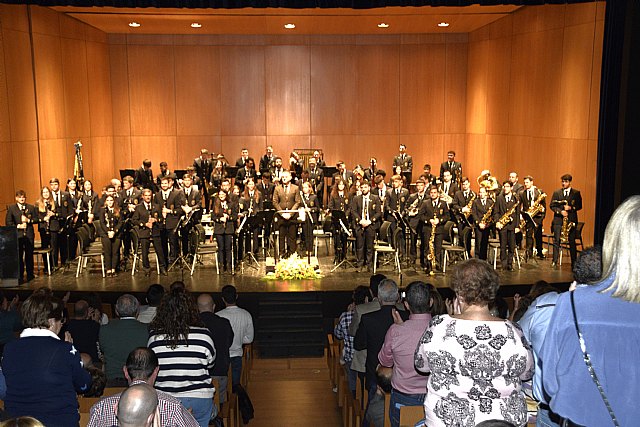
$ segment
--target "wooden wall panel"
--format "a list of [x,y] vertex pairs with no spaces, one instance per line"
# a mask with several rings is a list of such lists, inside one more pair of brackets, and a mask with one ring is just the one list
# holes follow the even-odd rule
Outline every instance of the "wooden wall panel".
[[486,132],[487,81],[488,69],[488,41],[484,40],[469,44],[467,80],[466,127],[467,132],[475,134]]
[[[400,142],[399,138],[394,135],[356,135],[356,143],[351,149],[343,150],[342,155],[343,159],[349,168],[353,170],[353,165],[360,164],[366,167],[369,162],[371,156],[376,157],[378,161],[378,167],[386,171],[388,179],[392,174],[392,165],[393,157],[398,154],[398,149]],[[413,153],[409,148],[408,153]]]
[[213,156],[221,152],[221,138],[219,135],[215,136],[194,136],[190,135],[186,136],[178,135],[177,140],[177,165],[182,169],[186,169],[187,166],[192,166],[194,159],[200,156],[200,150],[205,147]]
[[222,136],[261,135],[266,134],[264,48],[243,46],[233,47],[224,46],[220,48],[220,60],[221,98],[221,132]]
[[31,12],[32,26],[34,34],[47,35],[58,37],[60,36],[60,18],[61,14],[53,10],[46,7],[36,6],[29,6]]
[[[473,176],[477,177],[482,169],[491,167],[492,163],[490,148],[486,141],[486,134],[475,134],[469,133],[467,136],[465,154],[465,158],[458,158],[463,164],[463,173],[467,174],[473,183]],[[477,189],[475,183],[472,188]]]
[[219,63],[219,52],[216,46],[180,46],[175,49],[176,63],[176,118],[178,135],[220,135],[220,89],[221,85]]
[[399,45],[385,45],[371,46],[360,46],[357,52],[358,60],[358,90],[357,94],[359,102],[358,115],[358,135],[393,135],[398,133],[399,127],[399,83],[397,78],[399,63]]
[[3,30],[12,30],[24,32],[29,32],[29,24],[27,12],[28,5],[8,4],[0,4],[0,20],[2,23]]
[[120,155],[120,150],[114,146],[114,141],[113,137],[105,136],[107,137],[92,137],[90,140],[90,146],[88,151],[83,146],[83,153],[89,153],[82,156],[85,158],[90,157],[89,169],[84,174],[93,180],[94,186],[104,186],[110,179],[115,177],[120,178],[119,170],[116,166],[114,158],[114,152],[116,152],[118,158]]
[[240,158],[242,148],[247,148],[251,157],[253,157],[257,166],[259,163],[259,157],[263,155],[268,144],[274,145],[274,153],[283,157],[283,163],[288,159],[289,152],[293,149],[297,148],[293,142],[290,146],[284,146],[277,140],[269,142],[267,136],[222,136],[220,139],[220,149],[216,152],[224,154],[227,160],[230,164],[235,165],[236,160]]
[[24,189],[28,194],[29,201],[33,201],[39,197],[39,192],[41,185],[44,181],[48,184],[49,178],[41,179],[38,142],[35,139],[30,141],[12,141],[12,146],[13,189]]
[[466,117],[467,69],[468,47],[468,43],[446,43],[445,78],[445,112],[444,133],[464,133],[466,130]]
[[265,49],[266,109],[266,128],[268,135],[310,135],[310,54],[308,46],[270,46]]
[[131,135],[130,110],[130,100],[128,70],[128,59],[127,46],[123,44],[109,44],[109,51],[111,90],[113,136]]
[[512,40],[508,37],[503,37],[492,40],[488,43],[487,50],[488,63],[487,80],[486,121],[486,132],[492,134],[507,134],[509,131],[509,121],[510,117],[509,110],[510,85],[511,63],[511,54]]
[[0,142],[7,142],[11,140],[10,123],[9,104],[7,84],[4,48],[4,38],[2,20],[2,16],[0,13]]
[[[311,143],[311,139],[309,135],[267,135],[266,142],[261,151],[255,150],[249,152],[259,153],[260,156],[264,154],[266,145],[272,145],[276,154],[282,157],[284,166],[288,167],[289,163],[290,153],[296,149],[308,149],[312,148]],[[238,158],[240,152],[238,147],[237,155],[234,160]],[[223,149],[224,147],[224,139],[223,141]]]
[[38,105],[39,137],[46,140],[63,138],[66,132],[65,125],[65,112],[63,75],[61,55],[61,45],[59,37],[47,35],[34,34],[33,38],[36,81],[36,90],[38,94]]
[[67,140],[63,138],[57,139],[40,139],[39,143],[40,155],[40,159],[46,159],[46,161],[42,161],[40,166],[42,175],[43,184],[47,184],[51,178],[56,177],[60,180],[61,186],[63,186],[63,181],[66,181],[66,177],[70,176],[71,171],[67,165],[71,162],[70,158],[73,154],[67,146]]
[[311,135],[328,135],[355,134],[357,126],[357,47],[352,45],[332,45],[328,46],[311,46],[311,84],[310,88],[311,98]]
[[[0,141],[0,159],[2,159],[3,169],[3,173],[6,177],[6,180],[3,176],[3,183],[0,187],[0,210],[4,209],[5,205],[10,204],[15,202],[15,199],[13,165],[11,160],[13,156],[12,151],[12,146],[11,142],[4,142]],[[0,219],[4,225],[4,212],[0,215]]]
[[[439,171],[439,166],[443,159],[442,153],[448,151],[448,147],[445,143],[445,134],[438,134],[401,135],[400,142],[406,144],[408,153],[412,155],[414,164],[412,178],[414,181],[422,174],[424,164],[430,164],[432,168],[432,173],[437,174]],[[397,150],[393,150],[391,157],[385,158],[387,168],[382,168],[386,171],[391,169],[393,157],[398,154]]]
[[90,120],[88,75],[86,51],[86,45],[84,41],[75,39],[61,38],[62,68],[62,74],[64,86],[65,124],[65,131],[64,136],[75,138],[89,137],[90,133]]
[[147,158],[151,159],[153,165],[154,173],[159,173],[159,163],[163,161],[167,161],[169,169],[173,171],[176,167],[177,163],[177,145],[175,136],[131,136],[131,157],[136,169],[140,166],[143,159]]
[[[133,157],[132,152],[131,136],[114,136],[113,139],[114,152],[117,153],[114,157],[115,170],[124,169],[131,169],[129,168],[137,169],[142,165],[142,161],[152,153],[148,153],[142,157]],[[158,162],[151,165],[156,169],[159,169]]]
[[400,99],[399,103],[400,133],[406,134],[444,133],[445,109],[447,97],[445,95],[447,66],[446,62],[447,46],[443,43],[426,45],[416,44],[404,45],[400,46]]
[[109,46],[104,43],[92,42],[86,42],[88,92],[90,123],[90,132],[93,137],[113,136],[113,111],[111,97],[112,91],[110,73]]
[[[327,165],[331,166],[335,166],[338,161],[343,161],[350,165],[356,164],[358,162],[364,162],[367,164],[371,156],[377,157],[380,162],[381,158],[376,150],[371,150],[369,144],[361,146],[356,151],[355,147],[359,147],[356,135],[313,135],[311,138],[311,148],[322,148],[324,155],[324,159]],[[349,149],[350,147],[355,149]]]
[[172,136],[175,142],[176,128],[175,75],[173,47],[164,45],[129,45],[127,53],[129,88],[130,96],[131,136]]
[[595,27],[594,48],[592,62],[591,78],[589,118],[589,140],[597,140],[598,134],[599,111],[601,76],[602,53],[604,30],[604,20],[597,20],[595,23]]

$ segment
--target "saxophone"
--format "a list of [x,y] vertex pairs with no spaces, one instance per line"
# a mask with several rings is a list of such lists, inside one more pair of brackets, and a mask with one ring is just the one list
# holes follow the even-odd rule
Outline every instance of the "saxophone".
[[[432,223],[430,236],[428,244],[429,246],[429,252],[427,256],[428,261],[430,261],[431,265],[430,275],[433,275],[434,273],[436,257],[435,250],[435,237],[437,224]],[[434,210],[433,220],[437,219],[437,212],[438,211]]]
[[511,208],[506,211],[503,215],[496,223],[496,228],[501,229],[508,224],[513,220],[513,215],[519,204],[516,199],[516,202]]
[[520,230],[524,230],[526,226],[526,220],[524,216],[525,215],[529,217],[533,220],[536,215],[544,211],[544,207],[541,204],[542,200],[547,196],[543,191],[541,193],[534,202],[524,214],[521,220],[519,226]]
[[469,216],[470,218],[471,213],[471,209],[472,205],[476,198],[476,194],[474,193],[472,193],[472,195],[469,201],[465,207],[470,210],[468,211],[470,212],[462,212],[463,217],[465,218],[465,222],[470,225]]
[[483,216],[479,224],[484,224],[485,226],[485,231],[487,227],[492,221],[493,209],[494,205],[491,205],[487,211]]
[[417,215],[419,211],[420,207],[418,204],[420,202],[420,198],[416,197],[415,201],[408,207],[407,212],[407,213],[409,217],[413,217]]
[[563,217],[560,235],[560,242],[563,243],[568,243],[569,241],[569,234],[575,225],[573,222],[569,222],[568,217],[566,216],[564,217]]

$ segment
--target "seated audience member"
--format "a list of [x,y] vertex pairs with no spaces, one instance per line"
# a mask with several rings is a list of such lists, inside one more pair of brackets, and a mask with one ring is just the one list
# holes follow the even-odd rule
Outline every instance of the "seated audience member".
[[430,296],[430,303],[429,312],[432,317],[438,315],[447,314],[447,308],[444,300],[442,296],[435,287],[433,284],[427,283],[426,285],[428,288]]
[[[371,396],[376,392],[376,382],[375,378],[376,368],[378,364],[378,353],[382,347],[387,332],[389,328],[394,322],[393,312],[396,311],[395,306],[399,299],[398,288],[396,283],[390,279],[385,279],[379,284],[378,291],[378,298],[380,305],[380,310],[362,315],[361,321],[354,339],[354,349],[359,350],[367,349],[367,353],[365,367],[365,385]],[[403,320],[406,320],[407,316],[406,312],[402,312]]]
[[70,333],[73,340],[74,345],[79,352],[86,353],[90,356],[94,363],[101,365],[99,354],[98,355],[100,325],[96,322],[88,318],[89,308],[87,301],[83,300],[79,300],[74,305],[73,317],[65,324],[63,328]]
[[79,422],[78,404],[76,394],[86,392],[91,384],[91,376],[82,366],[80,354],[71,343],[60,340],[58,336],[63,322],[62,302],[42,292],[36,292],[25,301],[21,308],[22,320],[24,327],[19,339],[6,344],[2,364],[7,386],[6,397],[4,401],[5,411],[11,416],[34,416],[48,426],[59,426],[63,427],[78,426]]
[[[640,407],[635,399],[640,393],[640,383],[636,366],[640,340],[640,266],[638,259],[640,248],[640,196],[632,196],[620,205],[613,214],[605,230],[602,252],[602,274],[600,280],[590,286],[578,286],[574,291],[562,294],[557,300],[540,353],[542,362],[544,391],[549,397],[550,410],[560,417],[559,423],[565,422],[570,425],[599,426],[613,425],[613,415],[620,426],[636,425],[640,417]],[[592,369],[587,368],[584,352],[588,353]],[[604,402],[606,397],[613,412],[608,411]]]
[[165,291],[163,286],[159,284],[152,284],[148,289],[146,295],[146,300],[148,305],[140,307],[139,313],[137,318],[139,322],[143,323],[148,324],[152,321],[155,316],[158,305],[159,306]]
[[427,393],[424,404],[427,426],[432,427],[463,425],[473,425],[486,420],[501,419],[521,427],[527,420],[527,412],[524,395],[521,389],[521,381],[530,379],[533,372],[533,357],[519,327],[511,322],[491,315],[488,304],[494,300],[499,286],[498,275],[485,260],[470,259],[456,265],[450,284],[457,297],[454,303],[455,314],[434,317],[421,339],[415,354],[415,368],[421,372],[429,373]]
[[127,382],[123,376],[122,369],[128,354],[136,347],[146,346],[149,335],[147,325],[135,320],[138,313],[139,305],[138,301],[133,295],[125,294],[118,298],[115,309],[116,315],[120,318],[111,320],[108,324],[101,327],[99,337],[100,347],[104,356],[105,368],[105,372],[107,376],[107,387],[113,387],[126,386]]
[[574,281],[572,286],[585,285],[590,285],[598,283],[602,277],[602,273],[603,269],[602,264],[602,247],[598,245],[584,249],[581,253],[573,267]]
[[227,285],[222,288],[221,292],[223,301],[225,308],[217,313],[221,317],[228,319],[233,330],[234,335],[233,342],[229,351],[232,374],[232,385],[240,384],[242,369],[243,344],[249,344],[253,342],[254,336],[254,328],[251,314],[247,311],[237,306],[237,292],[235,287],[231,285]]
[[5,344],[15,339],[15,333],[22,329],[22,325],[20,321],[20,316],[16,308],[19,300],[17,293],[10,303],[5,296],[3,291],[0,290],[0,359],[5,345]]
[[101,298],[97,292],[92,292],[85,295],[83,299],[87,301],[89,305],[89,318],[97,322],[102,326],[103,326],[109,323],[109,318],[107,314],[103,312]]
[[356,307],[369,301],[371,295],[368,287],[364,286],[358,286],[353,292],[352,297],[352,301],[347,310],[340,315],[338,322],[334,329],[334,338],[345,341],[340,362],[344,367],[348,381],[349,387],[354,397],[355,397],[358,372],[350,367],[354,355],[353,341],[354,337],[350,336],[348,332]]
[[220,403],[226,402],[226,397],[228,378],[228,371],[230,363],[230,358],[229,351],[234,339],[234,332],[228,319],[219,316],[214,313],[215,309],[215,304],[210,294],[200,294],[197,300],[197,304],[200,318],[211,334],[216,351],[216,362],[211,374],[213,378],[218,380],[219,389],[215,391],[219,394]]
[[[153,387],[158,373],[159,367],[158,359],[155,353],[146,347],[139,347],[130,352],[122,371],[130,386],[145,383]],[[161,426],[184,427],[198,427],[197,423],[191,414],[175,397],[155,389],[158,399],[158,409]],[[87,427],[110,427],[118,424],[115,411],[122,393],[111,396],[105,397],[92,406],[90,413],[90,419]]]
[[390,368],[382,366],[378,366],[376,370],[376,381],[377,385],[375,394],[371,397],[365,416],[366,421],[371,425],[380,426],[384,426],[385,398],[385,393],[390,393],[392,389],[391,383],[393,370]]
[[489,304],[489,308],[491,315],[498,318],[505,319],[509,318],[509,308],[507,303],[504,298],[500,296],[496,296],[496,298]]
[[[90,387],[87,391],[83,393],[83,397],[93,397],[93,398],[102,396],[104,389],[106,386],[106,376],[102,370],[93,366],[91,362],[89,362],[89,366],[85,364],[84,366],[86,370],[90,373],[92,382]],[[82,353],[82,355],[86,355],[86,353]],[[84,364],[84,358],[83,361]]]
[[45,427],[45,425],[37,419],[30,416],[21,416],[23,417],[18,417],[6,420],[7,421],[0,422],[0,427]]
[[514,424],[503,420],[486,420],[476,425],[475,427],[516,427]]
[[427,382],[427,376],[416,371],[414,367],[414,354],[419,342],[431,319],[431,315],[428,310],[431,304],[430,292],[426,284],[415,280],[407,286],[404,304],[409,312],[409,318],[401,324],[397,311],[392,312],[398,323],[391,325],[386,334],[382,348],[378,354],[379,363],[383,366],[393,368],[392,385],[389,413],[391,426],[396,427],[400,426],[400,406],[413,406],[423,404],[426,392]]
[[154,425],[154,420],[158,403],[158,398],[154,389],[146,384],[142,383],[131,386],[123,392],[117,406],[117,418],[120,426],[125,427],[150,427]]
[[208,330],[200,319],[197,307],[191,295],[181,287],[176,287],[165,293],[154,320],[149,324],[150,334],[147,346],[157,355],[160,367],[155,384],[157,389],[170,394],[179,400],[183,405],[191,410],[200,427],[207,427],[213,413],[213,400],[214,390],[211,380],[210,370],[213,368],[216,354],[212,338]]

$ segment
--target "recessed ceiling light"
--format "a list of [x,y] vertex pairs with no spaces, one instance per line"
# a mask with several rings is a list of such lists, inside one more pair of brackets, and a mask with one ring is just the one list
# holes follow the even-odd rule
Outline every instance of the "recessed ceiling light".
[[200,23],[194,22],[192,24],[191,22],[191,27],[194,28],[200,28],[203,26]]
[[292,29],[296,28],[295,24],[291,23],[288,23],[284,25],[284,28],[287,29]]
[[439,25],[437,26],[442,27],[448,27],[450,24],[446,22],[441,22],[437,24]]
[[380,28],[388,28],[389,26],[390,25],[384,22],[382,22],[377,25],[379,29]]
[[131,27],[136,28],[141,26],[141,24],[137,22],[133,21],[135,22],[130,22],[128,25]]

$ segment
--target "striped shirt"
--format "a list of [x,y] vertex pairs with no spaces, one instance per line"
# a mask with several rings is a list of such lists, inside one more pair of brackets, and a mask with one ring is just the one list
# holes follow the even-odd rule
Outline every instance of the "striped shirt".
[[214,390],[209,369],[213,367],[215,359],[215,348],[209,330],[203,327],[191,327],[187,342],[180,340],[177,347],[172,349],[163,334],[152,334],[149,339],[148,346],[158,357],[160,369],[155,384],[157,389],[177,397],[184,398],[188,397],[195,398],[213,398]]

